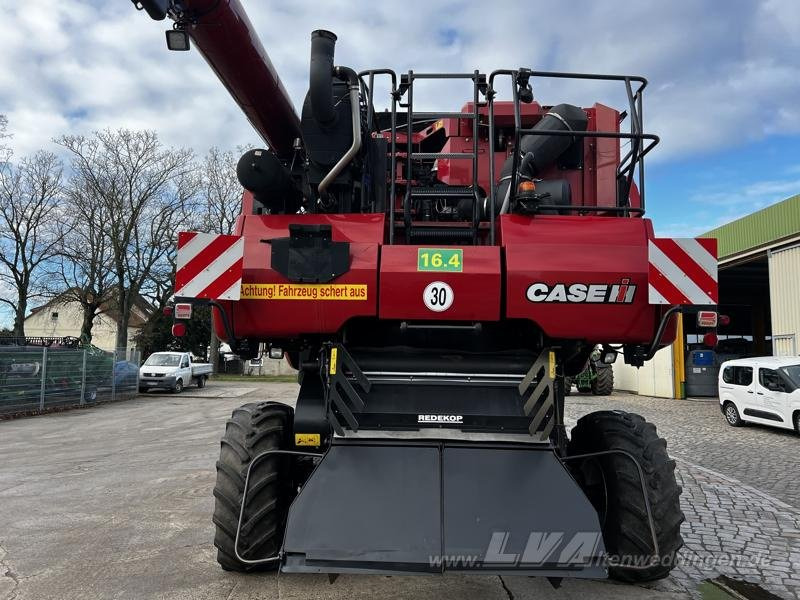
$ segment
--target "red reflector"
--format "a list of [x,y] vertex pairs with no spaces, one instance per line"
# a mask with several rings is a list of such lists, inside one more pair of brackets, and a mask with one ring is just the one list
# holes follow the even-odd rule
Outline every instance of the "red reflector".
[[163,315],[168,317],[173,315],[173,307],[169,305],[168,306],[164,306],[162,310]]
[[697,314],[697,323],[699,327],[708,328],[713,328],[717,326],[718,318],[717,312],[713,311],[699,311]]
[[703,343],[706,347],[711,348],[715,348],[718,342],[718,338],[716,334],[711,332],[704,335],[703,339]]
[[172,327],[172,335],[176,337],[183,337],[186,332],[186,325],[183,323],[175,323]]
[[188,303],[179,303],[175,305],[175,319],[190,319],[192,315],[192,304]]
[[730,324],[731,320],[729,315],[720,315],[719,318],[719,324],[722,326],[726,326]]

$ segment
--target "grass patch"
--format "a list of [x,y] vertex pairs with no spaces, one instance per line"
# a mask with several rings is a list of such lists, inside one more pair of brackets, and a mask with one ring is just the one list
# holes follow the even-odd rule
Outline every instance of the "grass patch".
[[278,382],[297,383],[297,376],[293,374],[279,375],[249,375],[224,374],[213,375],[210,380],[215,381],[240,382]]

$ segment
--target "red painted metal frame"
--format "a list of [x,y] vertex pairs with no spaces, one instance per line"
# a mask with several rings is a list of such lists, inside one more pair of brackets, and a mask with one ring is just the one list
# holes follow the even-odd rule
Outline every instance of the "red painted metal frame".
[[[241,218],[238,234],[246,236],[243,283],[284,284],[290,283],[270,267],[270,239],[288,236],[289,223],[331,224],[333,240],[351,242],[351,269],[332,283],[367,285],[367,300],[339,301],[252,299],[221,303],[231,312],[235,335],[259,339],[292,338],[307,334],[335,334],[352,318],[363,317],[400,320],[473,321],[495,321],[503,319],[525,319],[536,323],[552,339],[584,339],[592,342],[649,343],[664,309],[648,304],[647,286],[648,278],[647,241],[654,235],[649,219],[587,216],[540,216],[502,215],[499,220],[499,246],[463,246],[463,272],[418,271],[418,245],[384,245],[386,216],[373,214],[329,215],[302,215],[246,216]],[[631,304],[531,302],[525,293],[532,283],[559,284],[620,284],[623,278],[636,288]],[[433,281],[443,281],[452,287],[455,300],[448,310],[436,313],[425,307],[422,290]],[[669,327],[661,343],[669,343],[674,336],[674,327]],[[217,332],[224,337],[221,325],[217,323]]]
[[[538,324],[548,336],[558,339],[586,339],[593,341],[643,343],[651,340],[660,317],[660,311],[648,303],[648,276],[647,243],[653,234],[651,222],[647,219],[615,217],[569,216],[538,216],[502,215],[500,219],[500,241],[505,250],[506,282],[506,317],[528,319]],[[559,284],[619,284],[623,279],[630,279],[629,283],[636,286],[632,303],[585,303],[531,302],[525,293],[531,284],[540,282],[553,286]]]
[[187,18],[191,19],[186,28],[193,41],[219,79],[223,83],[256,130],[279,156],[291,156],[294,139],[300,137],[300,123],[291,101],[267,53],[263,47],[245,11],[238,0],[182,0],[181,5]]

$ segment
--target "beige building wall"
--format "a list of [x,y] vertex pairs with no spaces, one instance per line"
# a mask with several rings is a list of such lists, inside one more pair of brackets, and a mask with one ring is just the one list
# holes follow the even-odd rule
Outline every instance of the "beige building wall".
[[627,391],[642,395],[666,398],[674,398],[674,390],[672,353],[673,349],[671,345],[658,351],[653,359],[647,362],[640,369],[625,364],[621,355],[617,358],[617,362],[613,365],[615,389]]
[[[25,336],[61,337],[70,336],[79,338],[83,319],[81,308],[77,302],[51,302],[25,319]],[[114,351],[116,341],[116,322],[106,314],[100,314],[95,317],[92,332],[92,344],[106,351]],[[131,326],[128,330],[128,344],[130,350],[136,347],[133,338],[140,330]]]
[[773,339],[773,354],[779,356],[792,356],[800,353],[800,280],[800,247],[796,246],[789,248],[769,252],[768,260],[772,329]]

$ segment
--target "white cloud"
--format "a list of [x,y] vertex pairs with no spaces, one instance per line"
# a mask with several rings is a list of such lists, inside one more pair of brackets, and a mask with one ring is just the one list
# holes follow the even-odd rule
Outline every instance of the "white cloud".
[[800,192],[800,179],[796,178],[790,179],[777,179],[756,181],[740,186],[736,186],[729,183],[724,185],[714,185],[703,187],[690,196],[690,200],[699,205],[712,205],[724,207],[746,208],[755,210],[785,199]]
[[670,221],[669,217],[655,221],[656,234],[661,237],[694,237],[717,227],[731,222],[786,199],[800,192],[800,178],[795,177],[780,179],[758,180],[743,184],[725,177],[718,177],[719,182],[702,185],[688,198],[690,202],[688,212],[693,216],[692,221]]
[[[399,11],[396,3],[359,1],[271,3],[242,0],[295,103],[301,105],[307,83],[309,32],[319,27],[338,33],[337,62],[358,68],[391,67],[398,71],[467,70],[526,66],[543,69],[643,74],[652,82],[645,105],[646,128],[662,136],[662,147],[652,155],[656,160],[684,157],[754,140],[775,133],[800,133],[800,115],[795,102],[800,93],[800,4],[794,0],[731,3],[723,8],[716,1],[677,0],[669,3],[633,2],[539,2],[535,8],[504,0],[487,9],[486,3],[407,0]],[[197,52],[171,53],[164,48],[163,23],[153,22],[127,2],[33,0],[12,4],[6,0],[0,25],[0,112],[8,113],[17,153],[27,153],[45,145],[56,135],[109,127],[147,127],[157,130],[168,143],[191,145],[201,151],[212,144],[231,146],[258,139]],[[623,93],[563,82],[539,84],[534,91],[546,102],[625,103]],[[430,88],[421,99],[440,108],[457,109],[469,96],[468,88],[454,84]]]

